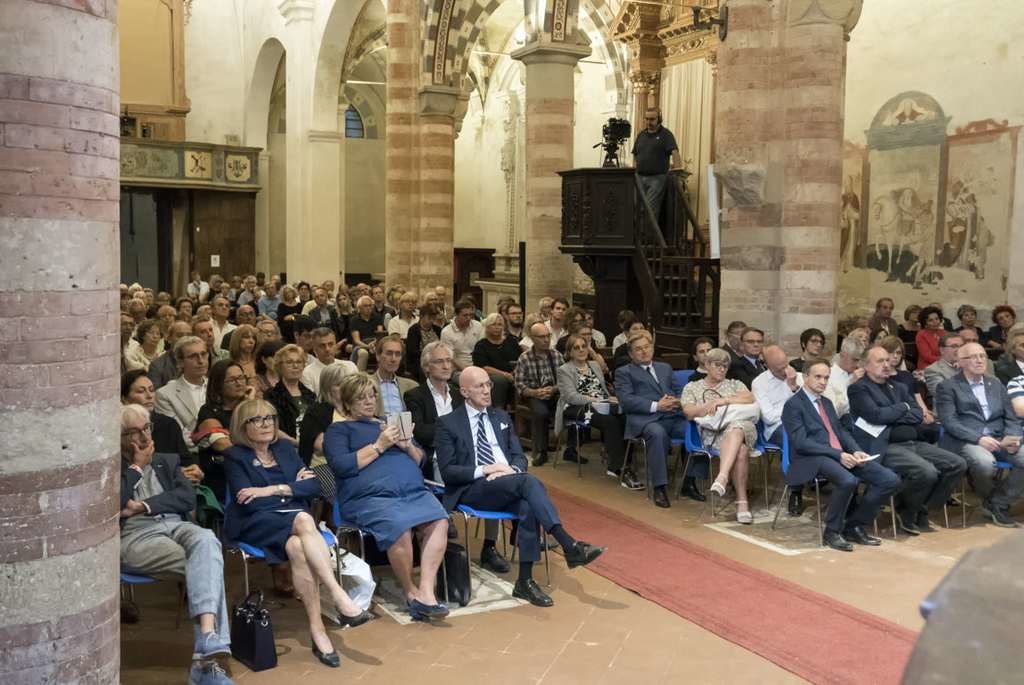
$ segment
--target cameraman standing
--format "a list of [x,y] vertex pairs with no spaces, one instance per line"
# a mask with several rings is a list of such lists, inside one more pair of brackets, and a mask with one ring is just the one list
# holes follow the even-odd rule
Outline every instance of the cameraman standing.
[[648,109],[645,114],[646,127],[637,136],[632,151],[634,158],[634,164],[646,197],[655,215],[659,220],[668,176],[670,157],[672,164],[671,168],[681,168],[681,162],[676,141],[671,131],[661,125],[662,119],[660,112],[654,109]]

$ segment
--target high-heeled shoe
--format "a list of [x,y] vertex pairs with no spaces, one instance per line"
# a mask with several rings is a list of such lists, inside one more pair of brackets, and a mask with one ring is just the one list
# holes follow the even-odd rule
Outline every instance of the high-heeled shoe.
[[709,488],[710,491],[713,492],[720,497],[724,497],[726,490],[726,486],[718,481],[716,479]]
[[340,657],[336,650],[334,650],[329,653],[323,653],[314,642],[312,648],[312,652],[318,659],[322,663],[330,667],[335,668],[340,667]]
[[[737,511],[736,518],[737,521],[742,524],[749,525],[753,523],[753,516],[749,510],[747,511]],[[737,501],[736,504],[738,505],[743,504],[747,504],[747,501]]]
[[355,616],[348,616],[339,610],[337,618],[339,624],[343,627],[353,628],[364,624],[370,620],[372,616],[369,612],[364,610]]

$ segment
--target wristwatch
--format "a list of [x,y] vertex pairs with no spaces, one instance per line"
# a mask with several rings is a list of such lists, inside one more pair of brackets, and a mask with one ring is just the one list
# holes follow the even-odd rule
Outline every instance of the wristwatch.
[[378,446],[376,442],[375,442],[371,444],[372,449],[375,451],[378,456],[382,455],[382,451]]

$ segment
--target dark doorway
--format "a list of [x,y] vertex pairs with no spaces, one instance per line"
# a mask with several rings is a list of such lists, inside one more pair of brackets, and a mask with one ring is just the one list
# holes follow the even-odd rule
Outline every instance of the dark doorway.
[[172,271],[172,217],[173,191],[125,187],[121,189],[120,206],[121,282],[130,284],[136,282],[156,290],[170,290]]

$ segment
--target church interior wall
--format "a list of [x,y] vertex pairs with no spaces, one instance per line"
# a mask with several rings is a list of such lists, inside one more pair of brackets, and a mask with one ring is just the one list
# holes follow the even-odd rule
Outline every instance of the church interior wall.
[[378,274],[385,272],[385,246],[383,238],[385,215],[385,192],[384,181],[385,139],[357,139],[344,140],[344,152],[346,196],[352,200],[345,204],[345,272]]
[[173,101],[173,34],[172,11],[168,4],[159,0],[137,0],[120,5],[118,18],[120,42],[121,86],[121,101],[125,103],[138,103],[171,105]]
[[875,299],[884,295],[894,297],[899,311],[909,304],[939,302],[952,320],[960,303],[975,304],[985,325],[992,306],[1005,302],[1020,304],[1024,289],[1024,190],[1019,171],[1024,155],[1019,131],[1024,122],[1024,22],[1024,7],[1011,0],[1002,0],[975,6],[949,0],[909,0],[899,3],[866,3],[849,45],[846,80],[842,254],[838,310],[841,316],[872,311]]

